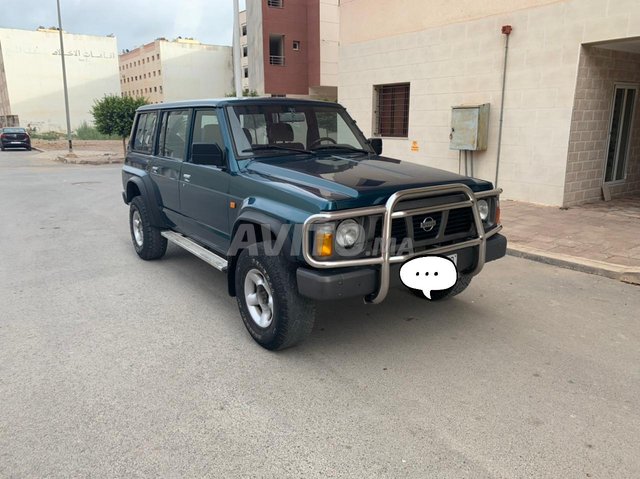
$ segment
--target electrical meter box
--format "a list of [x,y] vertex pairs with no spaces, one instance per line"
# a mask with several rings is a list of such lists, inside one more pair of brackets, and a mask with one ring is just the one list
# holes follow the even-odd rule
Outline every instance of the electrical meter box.
[[488,130],[490,103],[485,104],[456,106],[452,107],[450,142],[450,150],[456,150],[481,151],[487,149]]

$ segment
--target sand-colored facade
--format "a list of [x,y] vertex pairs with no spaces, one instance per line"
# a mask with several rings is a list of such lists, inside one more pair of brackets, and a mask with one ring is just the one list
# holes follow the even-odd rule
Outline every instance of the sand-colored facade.
[[[551,205],[569,205],[596,199],[601,196],[608,150],[615,84],[637,85],[640,53],[640,2],[628,0],[605,2],[598,0],[492,0],[484,2],[465,0],[458,2],[407,0],[384,2],[380,0],[342,0],[340,8],[340,52],[338,84],[339,99],[349,110],[367,134],[372,135],[376,116],[375,97],[376,86],[403,83],[410,83],[409,125],[406,137],[384,138],[384,151],[389,155],[453,171],[458,171],[458,152],[449,149],[451,106],[490,103],[488,150],[474,153],[475,176],[495,181],[505,38],[500,27],[510,24],[513,29],[509,39],[503,130],[498,185],[504,189],[504,197]],[[634,138],[640,138],[640,121],[633,121],[624,179],[609,184],[612,195],[629,194],[640,191],[637,179],[640,151]],[[585,61],[585,49],[606,55],[591,55]],[[593,57],[599,68],[588,62]]]

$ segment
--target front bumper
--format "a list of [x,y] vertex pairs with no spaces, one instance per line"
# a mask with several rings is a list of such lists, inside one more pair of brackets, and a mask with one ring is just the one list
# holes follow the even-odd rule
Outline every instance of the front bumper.
[[[328,270],[335,268],[345,268],[375,266],[378,271],[377,291],[364,298],[367,303],[379,303],[384,300],[390,287],[391,267],[403,263],[417,256],[451,254],[459,250],[474,248],[477,252],[473,268],[468,274],[475,275],[481,271],[486,260],[487,241],[501,230],[502,226],[498,225],[486,232],[477,205],[479,199],[499,196],[502,190],[496,189],[474,193],[469,187],[463,184],[449,184],[430,187],[418,188],[399,191],[390,196],[385,205],[344,211],[320,213],[310,217],[304,222],[302,234],[305,239],[302,243],[303,257],[307,264],[317,269]],[[438,212],[446,212],[462,208],[471,208],[476,236],[463,241],[432,248],[428,250],[410,254],[391,254],[392,219],[410,217],[420,214],[428,214]],[[382,215],[381,255],[371,257],[322,261],[315,258],[311,252],[311,233],[315,224],[368,215]],[[460,201],[454,201],[409,209],[395,209],[403,201],[442,197],[449,195],[461,195],[467,199]]]
[[[379,290],[380,267],[371,266],[350,268],[338,268],[330,270],[320,270],[301,267],[297,269],[297,280],[298,290],[301,295],[314,300],[331,300],[358,297],[365,297],[373,295]],[[486,241],[485,262],[493,261],[505,256],[507,247],[507,239],[503,235],[495,234]],[[477,247],[472,247],[452,251],[446,254],[458,254],[458,268],[461,273],[466,273],[474,271],[478,256]],[[399,271],[401,264],[393,264],[390,269],[390,287],[400,286]]]

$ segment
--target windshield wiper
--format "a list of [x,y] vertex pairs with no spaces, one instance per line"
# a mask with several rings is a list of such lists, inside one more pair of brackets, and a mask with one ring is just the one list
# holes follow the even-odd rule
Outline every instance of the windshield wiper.
[[267,150],[276,150],[289,151],[298,153],[302,153],[311,155],[315,155],[312,151],[301,149],[287,147],[276,145],[256,145],[250,148],[242,150],[243,153],[256,151]]
[[371,152],[364,149],[354,147],[350,145],[338,145],[330,144],[328,145],[321,145],[312,149],[315,151],[319,150],[332,149],[337,149],[346,150],[355,152],[364,153],[370,156]]

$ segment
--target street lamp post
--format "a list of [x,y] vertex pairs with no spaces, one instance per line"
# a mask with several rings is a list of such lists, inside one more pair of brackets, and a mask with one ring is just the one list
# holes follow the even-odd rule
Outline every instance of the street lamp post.
[[57,9],[59,33],[61,59],[62,63],[63,85],[64,96],[66,117],[68,146],[69,153],[73,152],[72,138],[70,120],[70,115],[68,95],[67,82],[64,48],[62,22],[61,17],[60,0],[57,0]]
[[239,13],[239,4],[238,0],[234,0],[233,3],[234,12],[233,23],[233,55],[234,77],[235,88],[237,97],[243,97],[241,70],[242,72],[240,54],[241,56],[240,36]]

